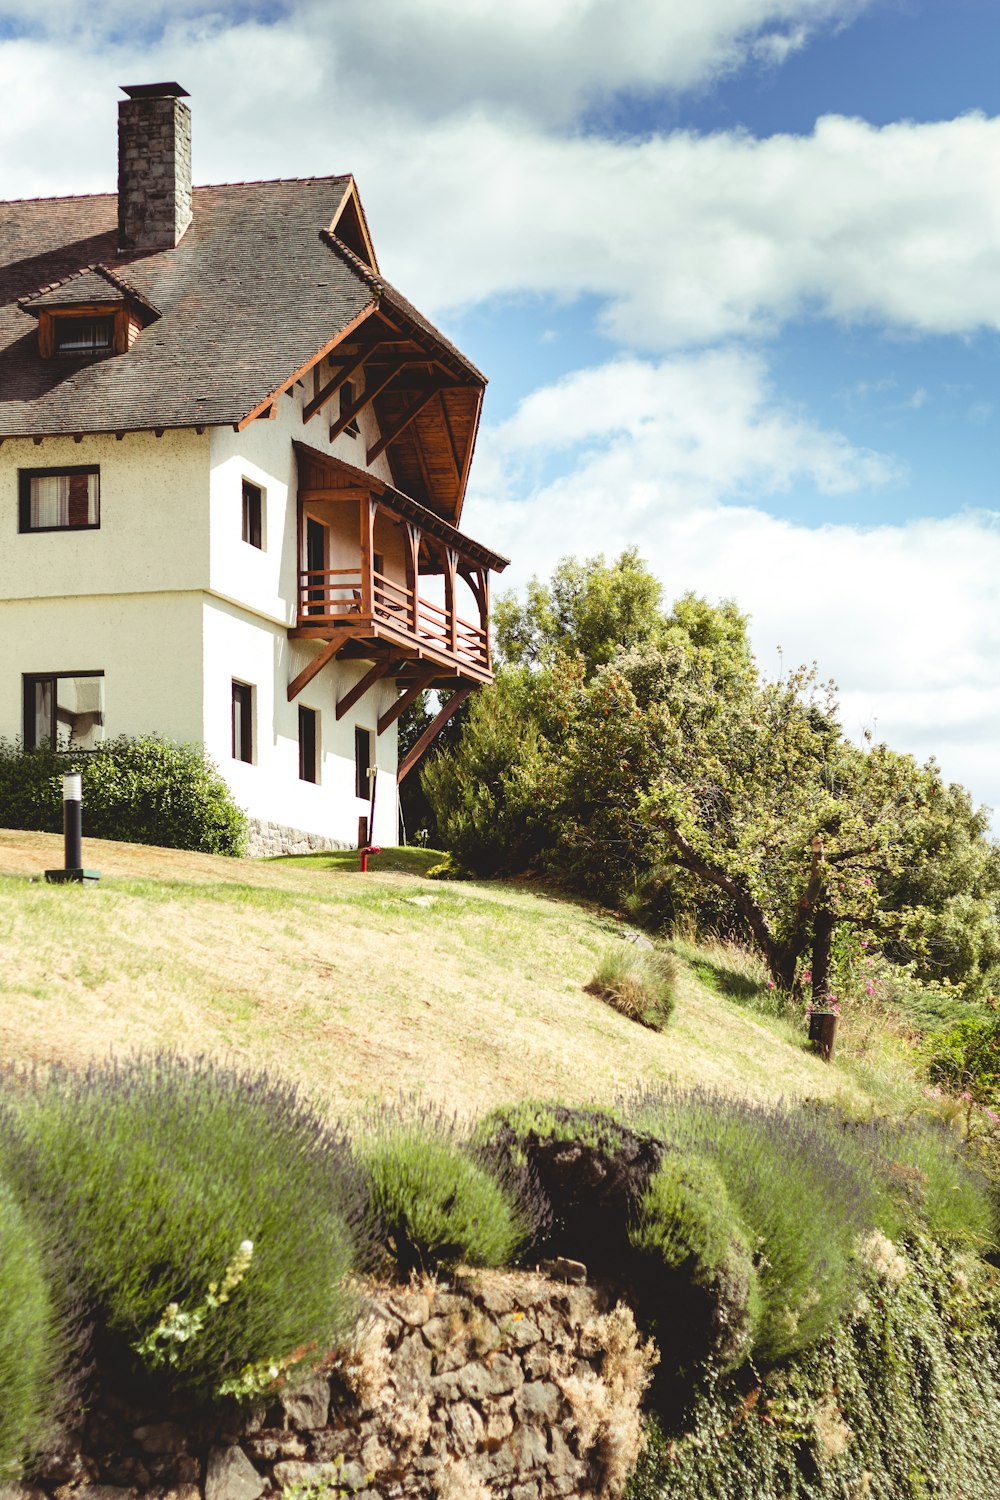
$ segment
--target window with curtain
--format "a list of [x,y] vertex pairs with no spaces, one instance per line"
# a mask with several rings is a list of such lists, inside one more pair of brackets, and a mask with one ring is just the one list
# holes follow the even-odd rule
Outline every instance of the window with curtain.
[[62,530],[95,529],[100,525],[100,495],[99,468],[79,466],[65,469],[21,470],[19,488],[19,531],[24,532]]
[[104,677],[102,672],[76,673],[28,674],[23,678],[24,698],[23,742],[26,750],[46,746],[58,750],[94,750],[105,738]]

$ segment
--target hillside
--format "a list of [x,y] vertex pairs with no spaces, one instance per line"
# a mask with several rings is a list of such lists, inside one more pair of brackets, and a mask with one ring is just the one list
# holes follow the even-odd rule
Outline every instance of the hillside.
[[87,840],[85,862],[103,872],[98,887],[49,887],[36,879],[44,868],[63,863],[59,837],[0,830],[0,1056],[78,1062],[114,1051],[168,1047],[227,1056],[281,1070],[333,1105],[348,1105],[391,1090],[417,1091],[463,1113],[522,1096],[557,1096],[568,1102],[607,1100],[621,1089],[668,1078],[755,1096],[844,1096],[861,1105],[867,1096],[857,1069],[826,1066],[807,1053],[787,1026],[763,1020],[714,992],[685,965],[674,1019],[663,1036],[638,1027],[583,991],[602,950],[621,939],[621,925],[611,914],[515,885],[440,882],[384,869],[361,875],[340,861],[254,862]]

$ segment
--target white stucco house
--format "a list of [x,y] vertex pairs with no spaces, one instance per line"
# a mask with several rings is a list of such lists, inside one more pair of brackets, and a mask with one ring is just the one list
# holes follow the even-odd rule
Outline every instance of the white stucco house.
[[190,108],[177,84],[130,87],[119,105],[119,193],[0,202],[0,735],[34,744],[93,746],[104,735],[151,733],[205,745],[251,818],[257,851],[397,839],[397,788],[433,735],[397,764],[398,716],[424,687],[439,690],[443,707],[434,731],[476,686],[490,681],[489,580],[507,561],[458,530],[486,380],[381,274],[351,176],[191,187]]

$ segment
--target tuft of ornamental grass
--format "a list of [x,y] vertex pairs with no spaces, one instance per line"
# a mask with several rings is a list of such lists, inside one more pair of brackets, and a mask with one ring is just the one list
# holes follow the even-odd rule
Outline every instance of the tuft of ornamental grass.
[[81,1074],[62,1069],[7,1074],[7,1102],[0,1114],[0,1157],[21,1201],[29,1199],[60,1233],[71,1265],[74,1287],[99,1329],[127,1346],[148,1371],[161,1371],[171,1386],[200,1394],[250,1396],[266,1388],[272,1366],[281,1374],[319,1361],[350,1326],[354,1306],[343,1281],[354,1260],[351,1224],[364,1218],[364,1189],[345,1138],[330,1128],[293,1087],[266,1075],[168,1054],[93,1065]]
[[782,1104],[763,1105],[702,1090],[683,1092],[668,1086],[643,1095],[632,1105],[635,1124],[658,1135],[675,1150],[713,1162],[752,1241],[760,1279],[761,1308],[753,1343],[754,1357],[771,1363],[805,1348],[835,1325],[853,1288],[852,1258],[858,1237],[874,1227],[880,1198],[862,1158],[831,1120]]
[[29,1453],[36,1450],[50,1424],[59,1387],[63,1379],[64,1338],[54,1299],[48,1283],[40,1235],[27,1219],[7,1185],[0,1182],[0,1484],[17,1477],[22,1462]]
[[997,1212],[988,1179],[970,1163],[963,1153],[961,1141],[945,1122],[925,1119],[906,1124],[880,1121],[863,1132],[884,1182],[889,1201],[879,1220],[879,1227],[896,1240],[917,1230],[937,1243],[984,1252],[998,1248]]
[[431,1105],[390,1101],[361,1118],[353,1140],[370,1194],[370,1234],[400,1275],[463,1264],[492,1267],[510,1264],[529,1237],[532,1226],[521,1204],[515,1174],[487,1161],[475,1150],[467,1124]]
[[[701,1359],[710,1358],[717,1368],[732,1369],[743,1363],[754,1345],[763,1305],[751,1237],[737,1212],[718,1168],[704,1156],[667,1153],[629,1218],[629,1242],[651,1265],[642,1309],[661,1323],[669,1344],[677,1345],[681,1322],[696,1326],[686,1331],[696,1343],[692,1352]],[[662,1269],[677,1275],[663,1278]]]
[[668,951],[645,948],[633,943],[620,943],[605,949],[592,979],[585,987],[586,991],[603,1000],[624,1016],[650,1029],[662,1030],[672,1014],[676,1001],[676,989],[679,971],[677,960]]

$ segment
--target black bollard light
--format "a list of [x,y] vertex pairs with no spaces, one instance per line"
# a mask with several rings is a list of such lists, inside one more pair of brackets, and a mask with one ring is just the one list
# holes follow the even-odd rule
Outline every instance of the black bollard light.
[[63,776],[64,839],[64,868],[60,870],[45,870],[45,878],[48,883],[96,883],[100,877],[98,871],[83,869],[82,864],[82,776],[78,773],[70,773]]

